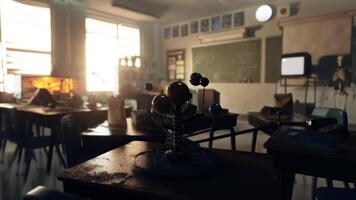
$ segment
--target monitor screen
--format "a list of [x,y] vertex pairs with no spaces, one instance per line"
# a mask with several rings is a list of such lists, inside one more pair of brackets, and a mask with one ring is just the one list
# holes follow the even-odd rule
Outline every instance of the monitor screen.
[[305,75],[305,57],[303,56],[299,56],[295,57],[286,57],[282,58],[281,69],[281,75],[284,76],[298,76]]

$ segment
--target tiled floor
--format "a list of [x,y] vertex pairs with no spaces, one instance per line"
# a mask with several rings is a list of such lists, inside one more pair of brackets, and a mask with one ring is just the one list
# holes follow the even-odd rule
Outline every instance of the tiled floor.
[[[45,172],[46,156],[42,150],[35,150],[36,160],[33,160],[32,163],[29,176],[26,182],[20,172],[22,166],[20,165],[14,164],[12,168],[8,170],[8,160],[15,148],[14,144],[8,145],[3,163],[0,163],[0,200],[14,200],[21,199],[22,195],[37,185],[44,185],[51,188],[62,190],[62,186],[60,182],[56,180],[56,175],[63,169],[56,154],[54,154],[54,159],[51,173],[48,177]],[[297,175],[294,188],[293,200],[306,200],[310,199],[311,187],[311,178],[307,176]],[[250,134],[236,136],[237,149],[243,151],[249,151],[251,143],[252,135]],[[214,142],[214,148],[225,149],[230,149],[230,143],[229,139],[222,139]],[[260,133],[258,136],[257,147],[257,151],[265,153],[265,149],[263,147],[263,143],[268,139],[267,135]],[[239,123],[239,129],[242,130],[251,127],[244,121]],[[192,139],[200,139],[207,138],[208,134],[204,134],[195,137]],[[319,178],[318,186],[325,186],[325,180]],[[334,185],[342,187],[342,183],[334,181]],[[223,134],[223,131],[216,133],[216,135]],[[206,144],[201,145],[206,147]]]

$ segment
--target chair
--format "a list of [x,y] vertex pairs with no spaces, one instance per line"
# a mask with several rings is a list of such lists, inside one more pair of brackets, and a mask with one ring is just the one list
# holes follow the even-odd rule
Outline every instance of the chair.
[[347,129],[348,131],[348,119],[347,112],[346,112],[343,110],[336,108],[318,107],[317,107],[313,110],[312,115],[312,117],[322,117],[335,118],[337,121],[338,125],[340,125]]
[[[232,135],[235,134],[235,127],[237,119],[237,115],[236,117],[227,116],[223,116],[217,117],[218,116],[213,116],[213,119],[212,128],[209,134],[210,139],[211,138],[215,137],[214,136],[215,131],[222,130],[229,130],[231,135],[230,140],[231,150],[236,151],[236,136]],[[210,149],[211,148],[213,147],[213,140],[210,140],[208,145]],[[230,126],[233,124],[235,126]]]
[[3,162],[4,160],[4,156],[6,148],[8,137],[9,139],[9,132],[8,134],[9,129],[8,126],[9,128],[7,117],[7,112],[3,111],[0,114],[1,114],[0,118],[1,118],[0,124],[1,122],[0,129],[0,162]]
[[142,109],[149,110],[151,107],[152,100],[154,97],[153,95],[145,94],[138,94],[136,97],[137,104],[137,108],[138,110]]
[[[337,124],[341,126],[346,130],[348,130],[348,119],[347,112],[346,112],[343,110],[337,108],[317,107],[313,110],[312,115],[312,117],[321,117],[334,118],[337,120]],[[312,199],[315,199],[316,197],[317,181],[317,177],[313,177],[312,183],[313,187],[312,192]],[[331,179],[327,179],[327,185],[329,188],[333,187],[333,184]],[[348,188],[349,188],[349,184],[346,182],[344,182],[345,187]]]
[[35,156],[33,150],[47,147],[51,145],[51,140],[50,136],[40,136],[34,137],[32,130],[32,125],[28,123],[24,123],[24,120],[20,112],[18,112],[15,108],[8,110],[7,124],[8,132],[8,139],[13,142],[16,143],[16,147],[15,151],[12,156],[9,163],[9,167],[10,169],[17,156],[19,164],[20,163],[22,156],[23,151],[25,151],[25,162],[26,166],[24,174],[26,179],[31,165],[31,161]]
[[23,198],[23,200],[85,200],[84,198],[70,194],[65,193],[47,188],[43,186],[37,186],[37,187],[28,192]]
[[81,133],[85,131],[89,126],[86,119],[87,116],[82,115],[78,114],[70,114],[64,116],[61,120],[61,130],[63,142],[64,151],[66,152],[66,167],[68,168],[90,159],[95,156],[88,153],[89,152],[84,152],[82,145],[81,138]]

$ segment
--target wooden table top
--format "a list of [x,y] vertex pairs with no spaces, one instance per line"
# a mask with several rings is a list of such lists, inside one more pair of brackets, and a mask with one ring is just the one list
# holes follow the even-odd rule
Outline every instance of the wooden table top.
[[82,134],[83,137],[105,137],[114,136],[112,137],[119,136],[145,136],[149,135],[152,136],[156,135],[158,136],[162,136],[162,134],[153,132],[141,131],[136,129],[133,124],[131,118],[126,118],[127,122],[127,128],[125,129],[119,127],[115,127],[109,126],[107,121],[101,124],[94,128],[90,129]]
[[[260,112],[248,112],[249,121],[252,118],[257,118],[262,123],[268,123],[273,122],[278,120],[278,116],[276,115],[267,115]],[[291,115],[281,115],[281,121],[284,122],[304,122],[311,118],[304,115],[295,113]]]
[[19,111],[30,113],[47,116],[65,115],[66,114],[82,112],[94,112],[96,111],[103,112],[107,111],[107,108],[99,108],[95,110],[92,110],[88,108],[80,108],[72,107],[58,106],[55,108],[51,108],[42,106],[34,105],[23,104],[15,103],[0,103],[0,108],[6,109],[10,109],[15,108]]
[[[106,153],[93,159],[66,170],[59,174],[58,179],[62,181],[66,192],[79,193],[92,199],[115,198],[114,194],[120,195],[124,190],[124,195],[139,195],[145,199],[230,199],[235,196],[238,199],[275,199],[276,173],[272,168],[272,161],[269,155],[256,153],[242,152],[236,152],[216,149],[212,150],[223,158],[224,162],[223,166],[217,172],[199,177],[179,179],[160,179],[148,178],[134,172],[133,167],[133,159],[137,153],[162,146],[163,144],[135,141]],[[94,195],[101,193],[100,197]]]

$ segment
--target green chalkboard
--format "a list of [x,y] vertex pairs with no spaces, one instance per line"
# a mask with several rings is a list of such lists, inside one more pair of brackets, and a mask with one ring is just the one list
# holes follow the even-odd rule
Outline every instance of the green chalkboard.
[[280,78],[280,76],[281,70],[280,72],[281,65],[282,45],[282,37],[280,36],[275,36],[277,37],[272,37],[266,38],[266,60],[265,67],[266,65],[265,75],[265,79],[266,83],[273,83],[277,82]]
[[248,82],[249,80],[253,82],[260,82],[260,69],[261,47],[261,39],[253,40],[224,44],[201,47],[194,48],[192,49],[193,59],[193,71],[198,72],[205,76],[209,78],[211,82]]

